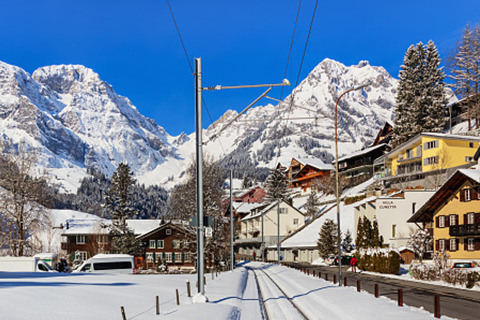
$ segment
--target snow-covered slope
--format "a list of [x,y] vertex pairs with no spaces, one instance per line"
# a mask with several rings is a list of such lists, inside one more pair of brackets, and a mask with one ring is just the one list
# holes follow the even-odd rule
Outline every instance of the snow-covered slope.
[[[193,156],[195,149],[195,135],[184,133],[174,138],[152,120],[142,116],[127,98],[119,95],[91,69],[78,65],[64,65],[43,67],[35,71],[31,76],[20,68],[0,62],[0,133],[4,138],[17,142],[24,140],[41,151],[41,168],[45,168],[69,191],[75,192],[80,178],[86,174],[86,167],[93,166],[110,175],[121,161],[127,161],[137,175],[138,180],[148,185],[157,183],[170,187],[179,182],[179,178]],[[340,154],[347,154],[370,143],[386,121],[391,121],[397,80],[390,76],[384,68],[372,66],[365,61],[350,67],[326,58],[301,83],[283,103],[260,106],[251,109],[236,122],[220,134],[220,130],[238,113],[230,109],[204,132],[205,151],[217,160],[222,159],[224,164],[242,168],[262,167],[272,168],[279,162],[285,165],[294,157],[316,157],[327,163],[333,158],[334,123],[333,118],[335,102],[343,92],[357,85],[371,81],[372,85],[360,91],[351,92],[343,97],[339,105],[339,130]]]

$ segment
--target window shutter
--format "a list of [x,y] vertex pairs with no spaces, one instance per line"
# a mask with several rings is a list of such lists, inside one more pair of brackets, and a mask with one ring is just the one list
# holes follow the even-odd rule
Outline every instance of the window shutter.
[[154,252],[153,251],[152,255],[154,263],[158,262],[156,260],[156,253]]
[[465,217],[463,219],[464,223],[462,224],[467,225],[468,223],[468,214],[464,214],[463,216]]
[[461,190],[460,191],[460,200],[461,202],[465,202],[465,190],[463,189]]
[[182,252],[181,255],[181,262],[184,263],[185,261],[185,253]]
[[475,246],[474,244],[475,250],[480,250],[480,238],[476,238],[475,241]]
[[457,214],[455,214],[455,225],[459,225],[459,215]]
[[[436,222],[436,228],[439,228],[439,216],[438,216],[435,218]],[[438,249],[438,246],[437,247]]]
[[88,237],[86,234],[84,239],[85,243],[86,245],[88,242]]
[[175,252],[172,252],[172,261],[174,264],[175,260]]
[[480,224],[480,212],[478,212],[474,214],[474,223],[476,224]]
[[435,240],[435,245],[436,251],[440,251],[439,244],[439,240]]
[[471,188],[471,200],[477,200],[478,198],[478,193],[477,188]]
[[162,252],[162,260],[165,260],[165,252]]
[[464,238],[464,251],[468,251],[468,238]]
[[449,216],[445,216],[445,227],[449,227],[450,225],[450,221]]
[[456,243],[456,251],[460,250],[460,239],[456,238],[458,239],[455,239]]
[[77,243],[77,236],[76,235],[72,237],[72,243],[75,244]]

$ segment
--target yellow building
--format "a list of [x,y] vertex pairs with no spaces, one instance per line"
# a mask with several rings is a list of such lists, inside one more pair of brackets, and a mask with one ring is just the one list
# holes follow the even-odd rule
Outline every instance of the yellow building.
[[480,141],[480,137],[434,133],[423,133],[406,142],[375,161],[376,168],[384,167],[384,170],[380,176],[377,172],[376,176],[387,182],[392,184],[410,182],[409,186],[415,187],[419,185],[429,188],[438,188],[445,179],[458,168],[465,168],[473,165],[473,157],[479,146]]
[[425,228],[429,229],[434,238],[434,251],[439,252],[445,252],[450,255],[450,259],[459,259],[480,260],[480,170],[476,169],[460,169],[455,172],[436,192],[408,221],[418,224],[422,223]]

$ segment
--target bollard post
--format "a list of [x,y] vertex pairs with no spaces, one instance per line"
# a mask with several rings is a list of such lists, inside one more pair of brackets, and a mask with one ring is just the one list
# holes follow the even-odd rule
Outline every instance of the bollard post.
[[204,284],[206,285],[207,284],[206,280],[206,276],[204,276]]
[[159,315],[160,313],[160,307],[159,300],[159,296],[156,296],[156,315]]
[[314,269],[312,272],[313,277],[315,277],[316,271]]
[[357,292],[361,292],[360,280],[357,279]]
[[212,268],[212,280],[214,280],[214,272]]
[[378,284],[375,284],[375,297],[378,298],[379,296],[379,289]]
[[333,279],[333,283],[336,284],[336,276],[334,273]]
[[325,280],[328,281],[328,275],[329,274],[325,273]]
[[344,277],[344,287],[347,287],[347,277]]
[[127,320],[127,319],[124,308],[125,307],[121,306],[121,311],[123,320]]
[[398,289],[398,306],[403,306],[403,291],[402,289]]
[[180,305],[179,294],[178,289],[176,289],[176,304],[179,305]]
[[320,279],[321,277],[321,271],[319,271],[318,276]]
[[440,300],[439,295],[435,295],[434,300],[434,317],[439,318],[441,317],[440,312]]
[[307,271],[307,275],[310,275],[310,272],[308,268]]
[[190,297],[191,297],[190,283],[188,280],[186,284],[187,288],[187,296]]

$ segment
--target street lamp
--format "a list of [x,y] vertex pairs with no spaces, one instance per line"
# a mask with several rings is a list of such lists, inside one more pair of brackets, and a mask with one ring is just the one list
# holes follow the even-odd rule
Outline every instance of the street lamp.
[[[202,87],[201,58],[195,58],[195,93],[196,127],[196,187],[197,199],[196,203],[197,207],[197,268],[198,296],[194,297],[194,302],[206,302],[204,283],[204,225],[203,221],[204,217],[203,210],[203,153],[202,148],[204,143],[202,139],[202,92],[206,90],[215,90],[264,87],[269,87],[266,91],[243,110],[230,122],[219,131],[217,135],[236,120],[239,116],[245,112],[270,91],[274,87],[291,85],[286,78],[282,83],[278,84],[245,85],[239,86],[228,86]],[[213,136],[210,140],[214,138]]]
[[335,119],[334,117],[335,125],[335,157],[336,163],[335,167],[336,179],[336,194],[337,216],[337,239],[338,255],[339,277],[339,286],[342,286],[342,264],[341,260],[342,256],[341,242],[340,215],[340,206],[339,183],[339,178],[338,155],[338,145],[337,122],[337,116],[338,104],[341,98],[346,94],[353,91],[359,90],[371,85],[371,81],[364,84],[353,88],[346,91],[340,95],[336,102],[335,109]]

